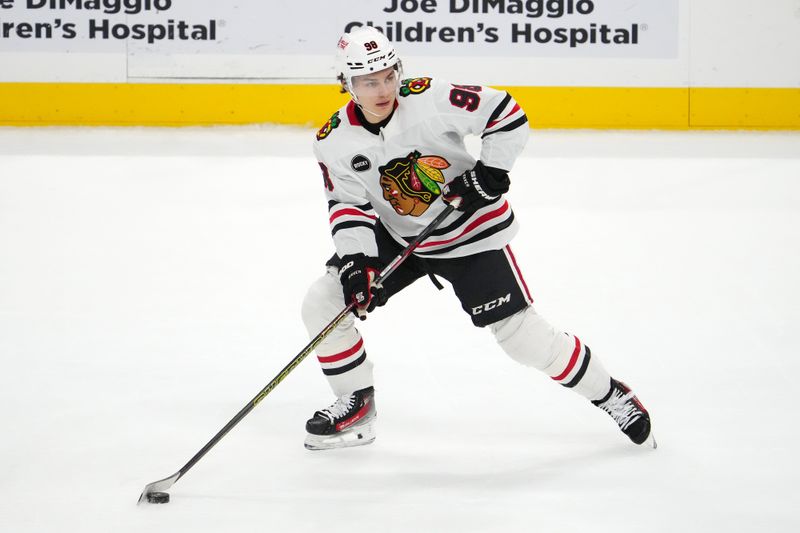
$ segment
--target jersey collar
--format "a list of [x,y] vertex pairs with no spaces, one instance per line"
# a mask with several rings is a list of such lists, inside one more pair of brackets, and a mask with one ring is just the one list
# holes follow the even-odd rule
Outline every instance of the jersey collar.
[[395,100],[392,112],[389,116],[380,122],[375,124],[368,122],[365,118],[362,110],[351,100],[347,105],[346,110],[349,122],[353,126],[359,126],[376,135],[380,134],[380,129],[386,126],[391,120],[395,111],[399,107],[399,103],[396,98]]

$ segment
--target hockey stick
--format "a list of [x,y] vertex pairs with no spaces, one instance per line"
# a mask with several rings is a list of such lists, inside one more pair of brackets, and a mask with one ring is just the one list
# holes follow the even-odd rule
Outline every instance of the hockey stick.
[[[328,336],[348,315],[356,304],[350,303],[327,325],[243,408],[199,451],[176,473],[164,479],[146,485],[136,505],[149,500],[149,495],[169,489],[199,461],[231,430],[246,416]],[[414,251],[460,204],[458,197],[446,207],[403,251],[382,270],[374,284],[379,285],[399,267]]]

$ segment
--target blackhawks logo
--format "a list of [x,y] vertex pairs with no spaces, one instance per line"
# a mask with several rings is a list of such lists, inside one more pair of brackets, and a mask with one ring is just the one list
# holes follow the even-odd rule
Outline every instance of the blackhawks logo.
[[339,113],[337,110],[332,116],[322,127],[316,134],[316,138],[318,141],[324,139],[329,136],[333,129],[337,128],[341,122],[339,117]]
[[446,182],[442,170],[447,168],[451,165],[441,156],[421,156],[417,150],[405,157],[392,159],[387,165],[379,167],[380,177],[380,184],[383,190],[383,198],[388,201],[398,214],[404,216],[410,215],[416,217],[422,215],[441,194],[440,184]]
[[399,91],[400,96],[406,97],[410,95],[419,94],[430,88],[432,79],[428,77],[408,79],[402,81]]

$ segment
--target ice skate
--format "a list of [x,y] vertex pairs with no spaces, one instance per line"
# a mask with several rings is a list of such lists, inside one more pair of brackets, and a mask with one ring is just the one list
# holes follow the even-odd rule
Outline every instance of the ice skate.
[[656,449],[657,444],[651,431],[651,424],[649,413],[627,385],[612,378],[611,383],[611,389],[605,398],[591,402],[607,412],[615,421],[623,432],[636,444],[643,444]]
[[310,450],[319,450],[340,448],[364,445],[372,443],[375,439],[375,431],[374,426],[376,415],[374,403],[374,390],[372,386],[341,397],[329,407],[317,412],[306,423],[307,436],[305,442],[305,447]]

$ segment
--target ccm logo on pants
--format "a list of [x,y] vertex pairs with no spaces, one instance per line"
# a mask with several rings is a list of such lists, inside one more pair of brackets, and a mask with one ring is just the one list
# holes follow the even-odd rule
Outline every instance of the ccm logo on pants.
[[510,293],[505,296],[472,308],[472,315],[474,316],[501,306],[506,303],[510,303],[511,295]]

